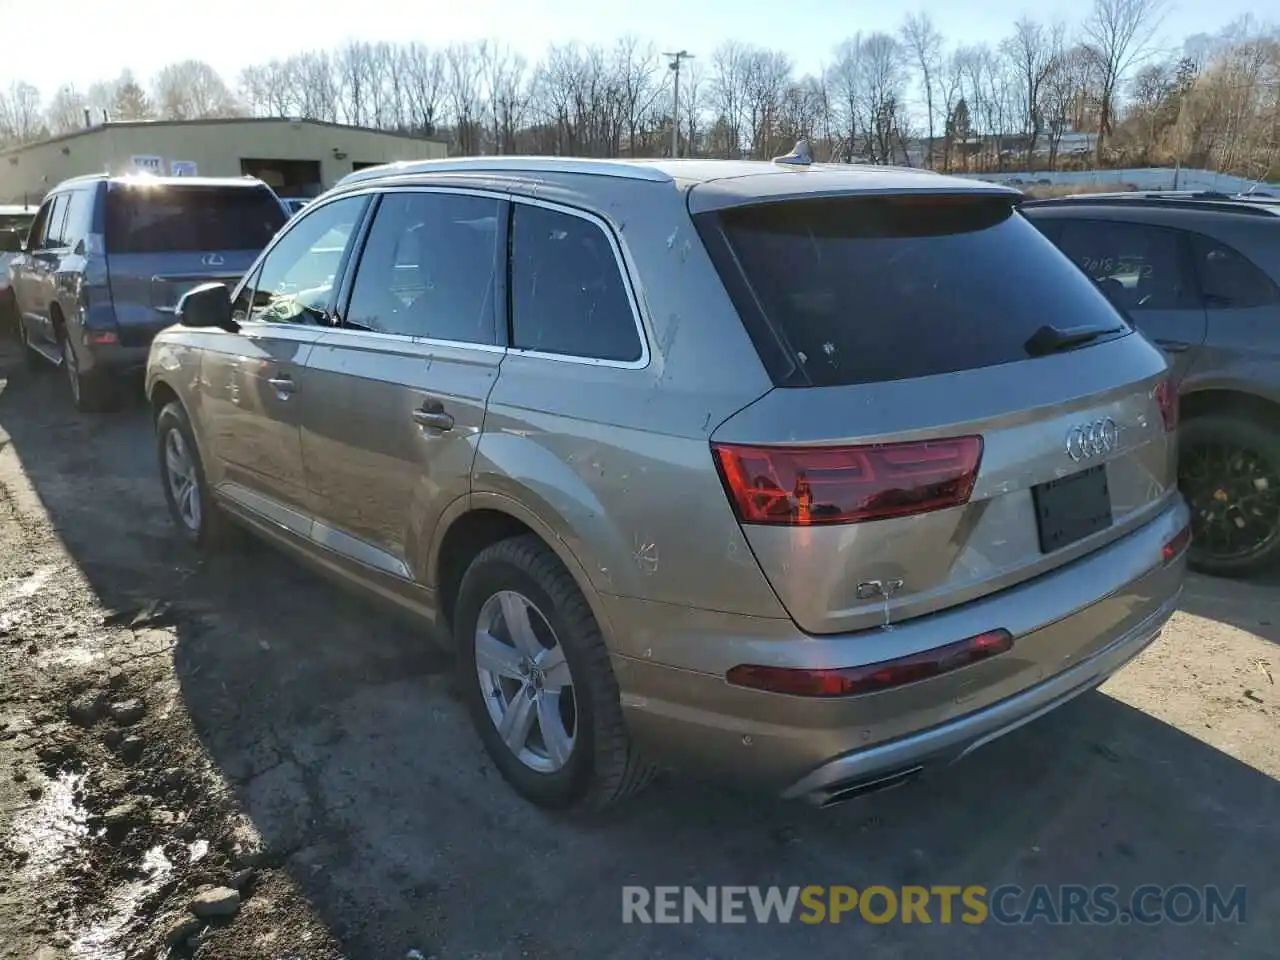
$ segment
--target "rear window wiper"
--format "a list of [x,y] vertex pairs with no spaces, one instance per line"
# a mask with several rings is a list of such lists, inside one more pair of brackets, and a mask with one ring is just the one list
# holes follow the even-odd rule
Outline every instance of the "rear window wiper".
[[1124,332],[1124,326],[1083,326],[1067,328],[1058,328],[1051,325],[1043,325],[1024,344],[1024,348],[1030,356],[1042,356],[1072,349],[1089,343],[1107,335]]

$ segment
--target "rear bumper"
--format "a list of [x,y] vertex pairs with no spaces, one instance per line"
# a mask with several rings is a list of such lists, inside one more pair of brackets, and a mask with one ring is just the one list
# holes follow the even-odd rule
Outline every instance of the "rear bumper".
[[[1161,549],[1190,519],[1179,497],[1156,518],[1114,544],[1034,580],[971,603],[880,630],[812,638],[788,622],[697,611],[663,614],[642,601],[611,601],[610,619],[623,637],[613,658],[627,721],[638,744],[662,761],[728,779],[752,781],[788,796],[821,801],[870,781],[954,760],[1096,686],[1153,641],[1178,604],[1185,570],[1185,554],[1165,563]],[[723,676],[736,663],[835,668],[880,662],[1002,627],[1016,637],[1012,651],[947,674],[881,692],[832,699],[811,699],[735,687]],[[656,648],[669,662],[653,663]],[[658,639],[674,633],[674,642]]]
[[106,376],[125,376],[143,373],[145,369],[149,353],[149,346],[126,346],[107,344],[81,344],[78,354],[82,373]]
[[1035,687],[961,719],[875,747],[837,757],[797,780],[783,791],[784,798],[804,797],[820,804],[845,792],[888,779],[901,777],[930,766],[953,762],[1098,686],[1154,641],[1176,608],[1181,594],[1180,590],[1147,619],[1078,666],[1068,670]]

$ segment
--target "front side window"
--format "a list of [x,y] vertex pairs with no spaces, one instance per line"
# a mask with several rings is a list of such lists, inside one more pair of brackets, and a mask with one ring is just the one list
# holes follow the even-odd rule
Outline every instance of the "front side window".
[[1199,234],[1191,234],[1192,252],[1206,306],[1211,309],[1245,309],[1266,306],[1280,302],[1280,290],[1266,274],[1237,250],[1221,242]]
[[[364,210],[367,197],[353,196],[334,201],[298,218],[261,263],[252,285],[246,284],[233,308],[233,315],[238,311],[246,314],[248,320],[262,322],[308,324],[324,324],[334,284]],[[247,294],[251,299],[248,304],[242,302]]]
[[1097,220],[1070,220],[1064,224],[1058,242],[1059,247],[1098,284],[1114,303],[1130,312],[1184,309],[1196,306],[1194,286],[1185,268],[1179,231],[1144,224]]
[[515,205],[511,263],[513,326],[513,347],[552,354],[620,362],[640,361],[644,349],[613,245],[599,224],[569,213],[527,204]]
[[40,249],[51,209],[55,198],[49,198],[44,201],[31,224],[27,236],[26,249],[31,250]]
[[498,224],[503,202],[495,198],[434,192],[393,192],[382,196],[358,267],[344,323],[349,327],[380,333],[474,344],[496,344],[494,279],[498,263]]

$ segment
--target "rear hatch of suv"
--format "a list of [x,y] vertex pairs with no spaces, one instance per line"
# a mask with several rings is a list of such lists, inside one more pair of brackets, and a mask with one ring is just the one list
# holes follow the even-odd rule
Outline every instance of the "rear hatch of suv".
[[159,330],[173,323],[175,306],[182,295],[200,282],[219,281],[231,284],[239,280],[287,218],[275,194],[265,184],[202,182],[193,183],[112,181],[106,195],[103,230],[111,294],[122,346],[146,346]]
[[850,194],[749,201],[690,193],[690,208],[708,250],[777,387],[721,425],[712,438],[713,455],[752,550],[783,605],[802,629],[817,635],[885,625],[982,597],[1075,561],[1155,517],[1175,496],[1176,397],[1166,382],[1166,362],[1068,260],[1015,211],[1018,194],[943,186],[897,195]]

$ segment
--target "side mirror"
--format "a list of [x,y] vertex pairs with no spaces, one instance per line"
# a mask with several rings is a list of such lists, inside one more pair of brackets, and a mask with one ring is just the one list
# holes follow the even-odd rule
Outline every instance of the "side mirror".
[[234,333],[239,331],[240,327],[232,318],[232,307],[229,290],[223,283],[209,282],[198,286],[189,291],[180,298],[175,311],[177,322],[184,326],[195,328],[217,328]]
[[21,253],[23,249],[23,244],[21,236],[16,231],[4,230],[0,230],[0,253],[10,254],[15,253]]

